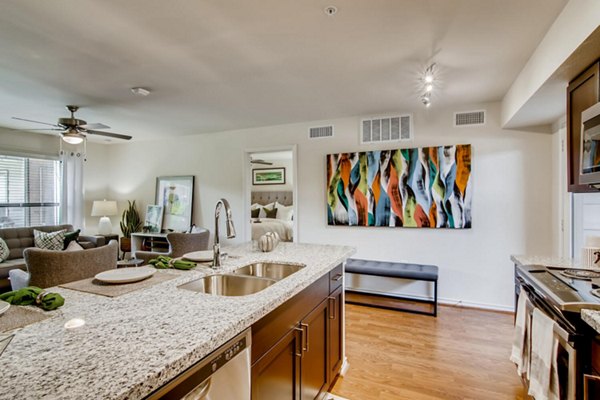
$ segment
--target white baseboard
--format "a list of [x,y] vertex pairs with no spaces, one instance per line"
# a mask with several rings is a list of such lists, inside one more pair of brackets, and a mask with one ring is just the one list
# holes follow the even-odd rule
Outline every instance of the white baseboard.
[[514,312],[514,307],[510,306],[504,306],[492,304],[471,302],[461,300],[444,298],[438,298],[438,303],[440,304],[458,307],[464,307],[495,311]]

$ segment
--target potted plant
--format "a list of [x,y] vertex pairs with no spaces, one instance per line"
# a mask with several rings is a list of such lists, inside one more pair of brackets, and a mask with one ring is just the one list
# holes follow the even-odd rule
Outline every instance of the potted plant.
[[122,252],[131,252],[131,234],[139,231],[142,225],[142,222],[134,200],[133,202],[128,201],[128,207],[123,211],[122,218],[120,223],[120,227],[123,234],[123,237],[120,238],[120,248]]

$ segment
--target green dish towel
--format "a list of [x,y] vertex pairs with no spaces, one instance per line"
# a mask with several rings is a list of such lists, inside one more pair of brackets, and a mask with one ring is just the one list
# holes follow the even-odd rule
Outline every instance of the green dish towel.
[[64,299],[59,293],[48,293],[37,287],[30,286],[18,290],[0,294],[0,299],[14,305],[35,305],[47,311],[56,309],[64,305]]

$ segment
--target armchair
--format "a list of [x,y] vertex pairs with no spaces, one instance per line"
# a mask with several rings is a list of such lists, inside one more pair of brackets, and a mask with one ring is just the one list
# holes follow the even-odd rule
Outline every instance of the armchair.
[[208,250],[209,231],[205,229],[202,230],[204,231],[196,233],[169,233],[165,236],[169,245],[169,250],[167,253],[147,251],[135,251],[135,258],[143,260],[146,265],[149,260],[162,255],[175,258],[176,257],[180,257],[187,253],[195,251],[204,250]]
[[17,269],[9,271],[12,290],[16,290],[30,285],[45,288],[92,277],[101,272],[117,268],[118,250],[118,243],[113,240],[108,245],[91,249],[75,251],[58,251],[35,248],[28,248],[23,251],[27,272]]

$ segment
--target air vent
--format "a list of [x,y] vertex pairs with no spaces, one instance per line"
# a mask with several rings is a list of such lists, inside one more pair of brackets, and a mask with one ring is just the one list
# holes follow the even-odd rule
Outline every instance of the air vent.
[[361,143],[374,143],[385,142],[408,141],[413,139],[412,119],[412,115],[402,115],[398,116],[367,119],[361,120]]
[[480,126],[485,124],[485,118],[486,110],[476,110],[478,111],[460,112],[454,113],[454,127],[473,126]]
[[316,127],[310,128],[309,131],[309,137],[310,139],[321,138],[332,137],[333,135],[333,125],[329,125],[331,126]]

